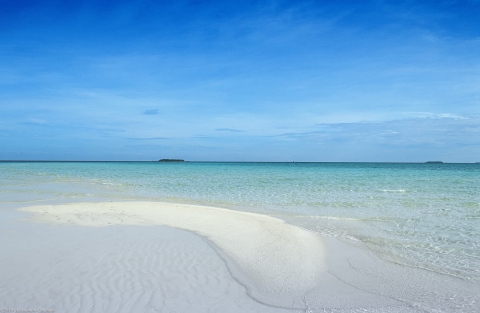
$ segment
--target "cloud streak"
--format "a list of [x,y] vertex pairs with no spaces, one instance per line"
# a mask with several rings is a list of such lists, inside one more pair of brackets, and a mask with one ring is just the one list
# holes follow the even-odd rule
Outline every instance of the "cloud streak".
[[170,139],[172,138],[164,137],[152,137],[148,138],[127,138],[128,140],[141,141],[146,141],[159,140],[163,140]]
[[274,137],[304,141],[331,142],[335,141],[352,142],[368,142],[386,148],[391,145],[406,146],[420,145],[425,147],[434,146],[454,147],[458,145],[471,146],[480,146],[480,116],[475,116],[458,118],[442,115],[442,117],[426,117],[374,122],[343,123],[327,124],[319,124],[315,126],[316,130],[304,132],[292,132],[279,134]]
[[215,130],[215,131],[222,132],[239,133],[245,132],[246,131],[236,129],[228,128],[218,128],[216,129]]

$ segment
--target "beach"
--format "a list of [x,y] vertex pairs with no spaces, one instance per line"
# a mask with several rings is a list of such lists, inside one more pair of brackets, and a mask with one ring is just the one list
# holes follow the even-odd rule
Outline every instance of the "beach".
[[[312,286],[312,277],[301,277],[312,272],[292,266],[280,258],[317,256],[306,251],[293,255],[281,255],[282,250],[259,250],[243,244],[254,235],[260,235],[255,231],[240,238],[243,242],[230,244],[222,241],[230,241],[233,237],[218,237],[218,233],[206,229],[202,236],[169,227],[154,226],[159,222],[148,213],[142,212],[133,217],[124,212],[131,208],[143,208],[137,203],[117,204],[123,210],[104,218],[104,211],[97,216],[80,212],[78,206],[74,205],[74,215],[80,217],[89,216],[89,222],[80,224],[70,220],[70,226],[63,227],[67,220],[57,219],[58,214],[50,216],[55,225],[36,224],[32,227],[18,222],[12,222],[9,237],[11,246],[2,249],[10,258],[2,262],[2,304],[7,308],[40,308],[53,309],[57,312],[139,312],[162,311],[166,312],[205,311],[229,310],[234,312],[251,311],[272,311],[288,297],[293,302],[302,300],[296,296]],[[104,205],[103,204],[82,204],[80,208],[95,209]],[[268,275],[272,268],[287,274],[276,276]],[[280,222],[273,219],[271,227],[283,230]],[[263,243],[267,240],[277,240],[268,236],[251,242]],[[46,207],[34,207],[26,210],[37,212]],[[212,240],[207,239],[209,232],[213,234]],[[73,226],[88,224],[87,228]],[[303,240],[307,234],[299,233]],[[104,203],[111,209],[112,203]],[[123,221],[119,221],[117,216],[122,216]],[[314,247],[321,242],[312,242]],[[317,241],[316,235],[310,240]],[[227,250],[219,250],[221,245]],[[301,307],[300,303],[292,306]],[[48,214],[40,213],[47,218]],[[218,228],[211,223],[213,229]],[[161,208],[165,206],[152,205]],[[180,221],[186,221],[179,216]]]
[[454,1],[314,1],[310,0],[236,1],[9,1],[0,3],[0,313],[378,313],[480,313],[480,0]]
[[[333,224],[315,224],[326,229],[323,233],[305,225],[305,216],[287,215],[283,212],[254,212],[230,206],[207,205],[201,201],[162,201],[149,199],[145,194],[134,198],[130,195],[119,196],[114,190],[107,197],[104,191],[114,185],[94,184],[88,188],[83,181],[72,181],[72,173],[60,178],[44,166],[38,181],[25,180],[16,171],[17,183],[9,177],[9,187],[3,180],[1,209],[0,308],[7,310],[71,312],[369,312],[478,312],[479,282],[471,279],[391,261],[363,241],[352,236],[328,235],[339,227],[332,215]],[[82,196],[71,196],[76,191],[98,192],[93,197],[84,192]],[[87,176],[90,182],[99,180],[99,174],[95,178]]]

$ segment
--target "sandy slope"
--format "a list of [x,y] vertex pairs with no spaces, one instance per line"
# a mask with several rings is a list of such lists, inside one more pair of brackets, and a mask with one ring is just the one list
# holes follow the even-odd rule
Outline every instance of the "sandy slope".
[[[305,308],[303,298],[307,291],[315,287],[325,269],[323,243],[317,234],[286,224],[282,221],[268,216],[209,207],[151,202],[102,202],[98,203],[79,203],[64,205],[48,205],[23,208],[22,211],[32,212],[35,221],[96,227],[119,225],[163,225],[191,231],[204,237],[216,247],[216,252],[226,263],[230,272],[237,281],[246,288],[247,294],[256,300],[267,304],[293,308]],[[185,261],[181,255],[177,255],[177,263],[180,264]],[[155,258],[155,252],[144,252],[150,258]]]

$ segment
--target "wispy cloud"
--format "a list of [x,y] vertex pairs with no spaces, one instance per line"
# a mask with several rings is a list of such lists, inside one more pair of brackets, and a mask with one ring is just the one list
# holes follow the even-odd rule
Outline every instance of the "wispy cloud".
[[229,132],[233,133],[246,132],[243,130],[234,129],[228,128],[219,128],[215,129],[215,131],[224,132]]
[[29,118],[25,121],[21,122],[21,124],[30,125],[47,125],[47,121],[42,119],[34,118]]
[[379,147],[387,145],[401,145],[448,146],[453,147],[459,144],[476,146],[480,145],[480,117],[477,116],[463,117],[452,116],[444,114],[438,116],[420,117],[414,118],[376,122],[341,123],[327,124],[317,124],[315,130],[300,132],[289,132],[276,135],[276,137],[304,141],[327,142],[337,141],[350,142],[367,142],[379,145]]
[[172,138],[164,137],[151,137],[147,138],[127,138],[128,140],[143,141],[160,140],[170,139]]
[[406,112],[402,114],[413,118],[422,118],[441,119],[445,118],[450,119],[468,119],[470,118],[461,115],[449,113],[442,113],[422,112]]

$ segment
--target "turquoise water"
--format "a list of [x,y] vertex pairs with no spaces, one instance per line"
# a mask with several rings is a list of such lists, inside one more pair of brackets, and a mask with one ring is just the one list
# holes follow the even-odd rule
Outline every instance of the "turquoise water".
[[198,163],[116,162],[64,162],[39,163],[31,162],[2,162],[0,166],[0,203],[20,203],[31,204],[42,202],[94,201],[100,199],[132,200],[145,199],[190,203],[198,203],[267,214],[279,217],[289,222],[327,235],[347,238],[362,241],[380,257],[393,262],[449,275],[473,282],[480,282],[480,164],[398,164],[376,163]]

